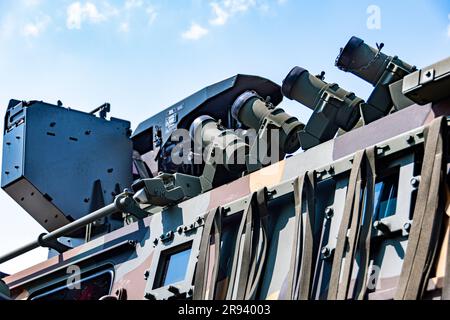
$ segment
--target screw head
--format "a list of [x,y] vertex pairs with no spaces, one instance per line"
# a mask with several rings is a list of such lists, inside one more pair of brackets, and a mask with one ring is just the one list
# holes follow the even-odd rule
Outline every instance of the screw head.
[[334,214],[334,209],[331,207],[327,207],[329,208],[326,208],[325,212],[325,216],[327,220],[329,220],[333,218]]
[[411,184],[414,188],[418,188],[420,184],[420,179],[419,177],[415,177],[411,179]]
[[415,141],[415,140],[414,136],[408,136],[406,140],[407,143],[410,144],[414,143]]
[[173,231],[169,231],[166,235],[166,238],[170,239],[174,236],[174,232]]
[[144,297],[146,298],[144,299],[151,300],[156,300],[156,296],[150,293],[146,293]]
[[412,227],[411,223],[405,223],[403,227],[403,228],[408,234],[411,230],[411,226]]
[[331,250],[327,247],[323,247],[325,248],[322,248],[321,252],[324,259],[327,259],[331,257]]

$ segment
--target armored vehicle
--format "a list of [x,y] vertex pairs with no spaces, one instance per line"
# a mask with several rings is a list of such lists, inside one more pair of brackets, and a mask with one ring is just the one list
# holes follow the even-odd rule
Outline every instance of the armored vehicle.
[[[336,66],[372,84],[374,92],[366,101],[335,83],[325,82],[324,72],[316,76],[300,66],[291,70],[281,86],[258,76],[238,75],[207,87],[143,122],[132,132],[128,121],[107,117],[111,107],[107,103],[90,113],[37,101],[10,100],[5,117],[1,187],[47,231],[34,241],[0,257],[0,264],[40,247],[49,248],[49,260],[12,275],[1,274],[0,299],[35,300],[332,300],[450,299],[449,217],[448,158],[447,140],[450,111],[450,58],[421,69],[383,52],[383,44],[372,47],[353,36],[337,57]],[[283,97],[295,100],[314,112],[306,125],[282,109]]]

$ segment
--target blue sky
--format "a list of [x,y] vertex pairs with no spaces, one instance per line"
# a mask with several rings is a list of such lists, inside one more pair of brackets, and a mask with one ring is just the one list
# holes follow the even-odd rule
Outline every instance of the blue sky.
[[[335,69],[334,61],[340,49],[354,34],[370,43],[385,42],[385,53],[395,55],[412,64],[423,67],[450,55],[450,0],[373,0],[369,1],[340,0],[309,1],[295,0],[94,0],[85,1],[61,0],[1,0],[0,5],[0,115],[4,114],[9,99],[40,100],[54,103],[59,99],[72,108],[89,111],[107,101],[111,103],[113,116],[130,120],[134,128],[143,120],[205,86],[239,73],[261,75],[280,83],[293,66],[300,65],[315,73],[325,70],[327,81],[334,82],[364,98],[368,97],[371,87],[358,78]],[[24,211],[0,191],[0,253],[4,253],[33,239],[43,231]],[[0,270],[11,272],[22,269],[45,256],[45,251],[38,250],[9,264],[0,266]],[[374,5],[380,9],[381,25],[380,29],[368,29],[368,7]],[[300,105],[286,100],[284,108],[306,122],[310,112]]]

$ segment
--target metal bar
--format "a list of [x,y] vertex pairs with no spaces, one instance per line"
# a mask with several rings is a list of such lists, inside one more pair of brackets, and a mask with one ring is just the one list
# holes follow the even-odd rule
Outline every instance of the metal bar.
[[[43,242],[56,240],[61,237],[67,235],[84,227],[89,224],[94,222],[99,219],[106,217],[112,214],[120,212],[115,202],[80,219],[58,229],[42,237]],[[4,263],[37,248],[41,247],[37,238],[36,240],[15,250],[14,251],[0,257],[0,264]],[[127,198],[124,198],[119,201],[118,205],[123,205]]]

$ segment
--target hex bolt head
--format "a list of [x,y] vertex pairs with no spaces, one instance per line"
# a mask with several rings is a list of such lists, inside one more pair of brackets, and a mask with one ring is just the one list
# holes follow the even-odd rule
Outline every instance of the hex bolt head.
[[323,247],[321,251],[321,252],[323,259],[329,259],[331,257],[331,253],[332,253],[330,249],[331,248],[325,247]]
[[416,141],[415,140],[414,136],[411,136],[411,135],[407,137],[406,141],[408,144],[412,144]]
[[173,238],[174,234],[174,232],[173,231],[169,231],[168,233],[167,231],[166,238],[166,239],[170,239]]
[[159,239],[158,238],[154,238],[156,239],[153,241],[153,243],[155,246],[159,243]]
[[181,226],[177,228],[177,232],[180,234],[182,234],[184,229],[183,226]]
[[145,280],[147,280],[150,274],[149,270],[148,272],[147,270],[144,274]]
[[171,285],[170,287],[169,285],[168,291],[175,295],[179,295],[180,293],[180,289],[178,287]]
[[333,218],[334,214],[334,209],[332,207],[328,207],[327,209],[326,207],[325,213],[325,217],[327,220],[331,220]]
[[411,183],[412,187],[417,188],[419,187],[420,183],[420,177],[415,177],[411,179]]
[[405,223],[403,227],[403,228],[408,234],[411,230],[411,226],[412,227],[411,223]]
[[156,300],[156,296],[150,293],[146,293],[144,297],[146,298],[144,299],[151,300]]

